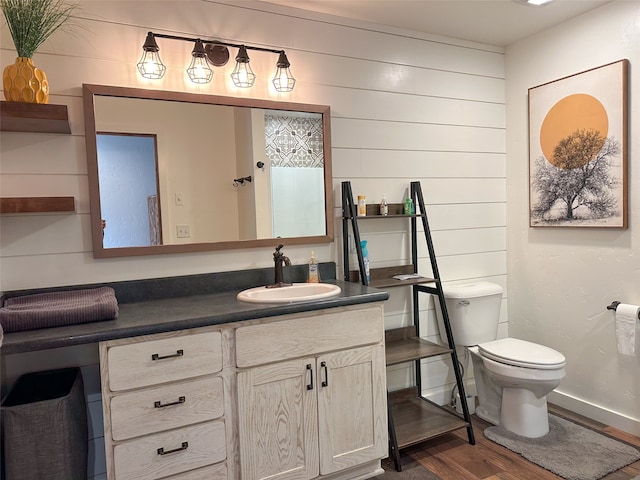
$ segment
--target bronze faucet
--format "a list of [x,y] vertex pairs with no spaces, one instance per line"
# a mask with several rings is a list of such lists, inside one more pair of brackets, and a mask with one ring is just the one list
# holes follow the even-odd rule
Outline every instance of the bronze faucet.
[[280,250],[285,245],[281,245],[277,246],[273,255],[274,259],[275,267],[275,280],[273,285],[267,286],[270,288],[288,286],[291,284],[284,283],[283,278],[283,265],[290,266],[291,264],[290,259],[283,254]]

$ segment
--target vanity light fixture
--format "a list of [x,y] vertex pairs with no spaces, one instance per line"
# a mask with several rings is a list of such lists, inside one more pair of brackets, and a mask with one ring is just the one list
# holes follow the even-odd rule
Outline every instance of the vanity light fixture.
[[249,65],[249,57],[246,49],[279,54],[276,65],[277,69],[272,82],[277,92],[289,92],[293,90],[296,81],[290,70],[290,65],[284,50],[279,50],[229,43],[216,40],[206,40],[148,32],[143,48],[143,55],[137,65],[139,72],[144,78],[153,79],[161,79],[167,69],[160,59],[156,38],[162,38],[185,41],[194,43],[191,63],[187,71],[190,79],[195,83],[210,83],[214,73],[208,64],[219,67],[225,65],[229,59],[228,47],[237,48],[236,64],[231,77],[236,86],[246,88],[253,86],[256,76]]
[[292,76],[289,68],[290,64],[284,51],[282,51],[279,56],[276,73],[272,81],[276,90],[280,92],[289,92],[293,90],[295,83],[295,78]]
[[238,54],[236,57],[236,65],[232,74],[231,77],[234,83],[237,87],[247,88],[253,86],[256,76],[253,72],[249,64],[250,60],[244,45],[242,45],[239,50]]
[[200,39],[197,39],[192,52],[192,60],[190,65],[187,69],[187,73],[192,82],[197,83],[208,83],[212,80],[213,72],[207,62],[204,45]]
[[149,32],[143,46],[143,55],[137,65],[138,70],[143,77],[150,79],[161,79],[166,71],[166,68],[162,62],[159,55],[159,48],[156,42],[153,34]]

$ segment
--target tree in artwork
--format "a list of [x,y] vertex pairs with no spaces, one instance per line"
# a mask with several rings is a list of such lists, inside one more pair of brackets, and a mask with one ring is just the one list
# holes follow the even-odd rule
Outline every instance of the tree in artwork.
[[580,93],[563,97],[549,109],[540,127],[540,148],[542,155],[537,157],[532,165],[531,178],[531,188],[536,194],[531,206],[531,216],[540,223],[553,224],[578,224],[582,222],[605,222],[610,218],[621,215],[616,189],[622,184],[615,172],[621,149],[620,144],[610,133],[608,113],[601,102],[593,96]]
[[591,218],[605,218],[616,214],[618,206],[616,199],[612,192],[619,184],[619,180],[610,175],[612,163],[620,151],[620,144],[612,138],[604,138],[597,129],[582,129],[575,131],[558,142],[554,149],[550,162],[543,157],[537,158],[532,176],[532,186],[539,194],[537,203],[533,205],[532,215],[544,220],[548,220],[554,207],[561,204],[563,208],[556,215],[555,220],[573,220],[577,218],[576,213],[579,209]]

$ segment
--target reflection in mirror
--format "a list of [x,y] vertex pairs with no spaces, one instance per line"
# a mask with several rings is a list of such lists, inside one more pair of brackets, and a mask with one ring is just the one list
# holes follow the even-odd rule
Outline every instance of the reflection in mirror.
[[324,106],[90,85],[84,85],[85,116],[94,248],[94,257],[154,254],[290,244],[329,242],[333,240],[329,108]]
[[155,135],[128,135],[108,133],[97,133],[96,138],[98,154],[98,172],[100,186],[100,199],[104,248],[162,245],[158,200],[156,141]]

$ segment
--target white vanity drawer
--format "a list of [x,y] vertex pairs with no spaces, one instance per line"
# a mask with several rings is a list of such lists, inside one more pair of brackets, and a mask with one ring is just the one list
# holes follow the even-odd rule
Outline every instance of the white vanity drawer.
[[154,340],[138,341],[134,343],[112,346],[108,348],[108,365],[109,387],[112,391],[124,390],[194,377],[219,372],[222,368],[222,341],[220,331],[171,336]]
[[283,316],[281,320],[238,328],[236,332],[236,348],[237,366],[242,368],[306,356],[363,345],[378,343],[384,340],[384,320],[382,303],[340,308],[293,316]]
[[227,467],[226,463],[221,463],[219,464],[210,466],[168,477],[163,478],[162,480],[227,480]]
[[121,394],[111,398],[111,421],[112,439],[117,440],[123,440],[139,436],[219,418],[224,414],[223,393],[223,380],[218,377],[207,377],[205,378],[174,383]]
[[160,433],[121,443],[114,447],[115,479],[120,480],[154,480],[162,478],[220,462],[226,458],[225,425],[223,421],[214,421]]

